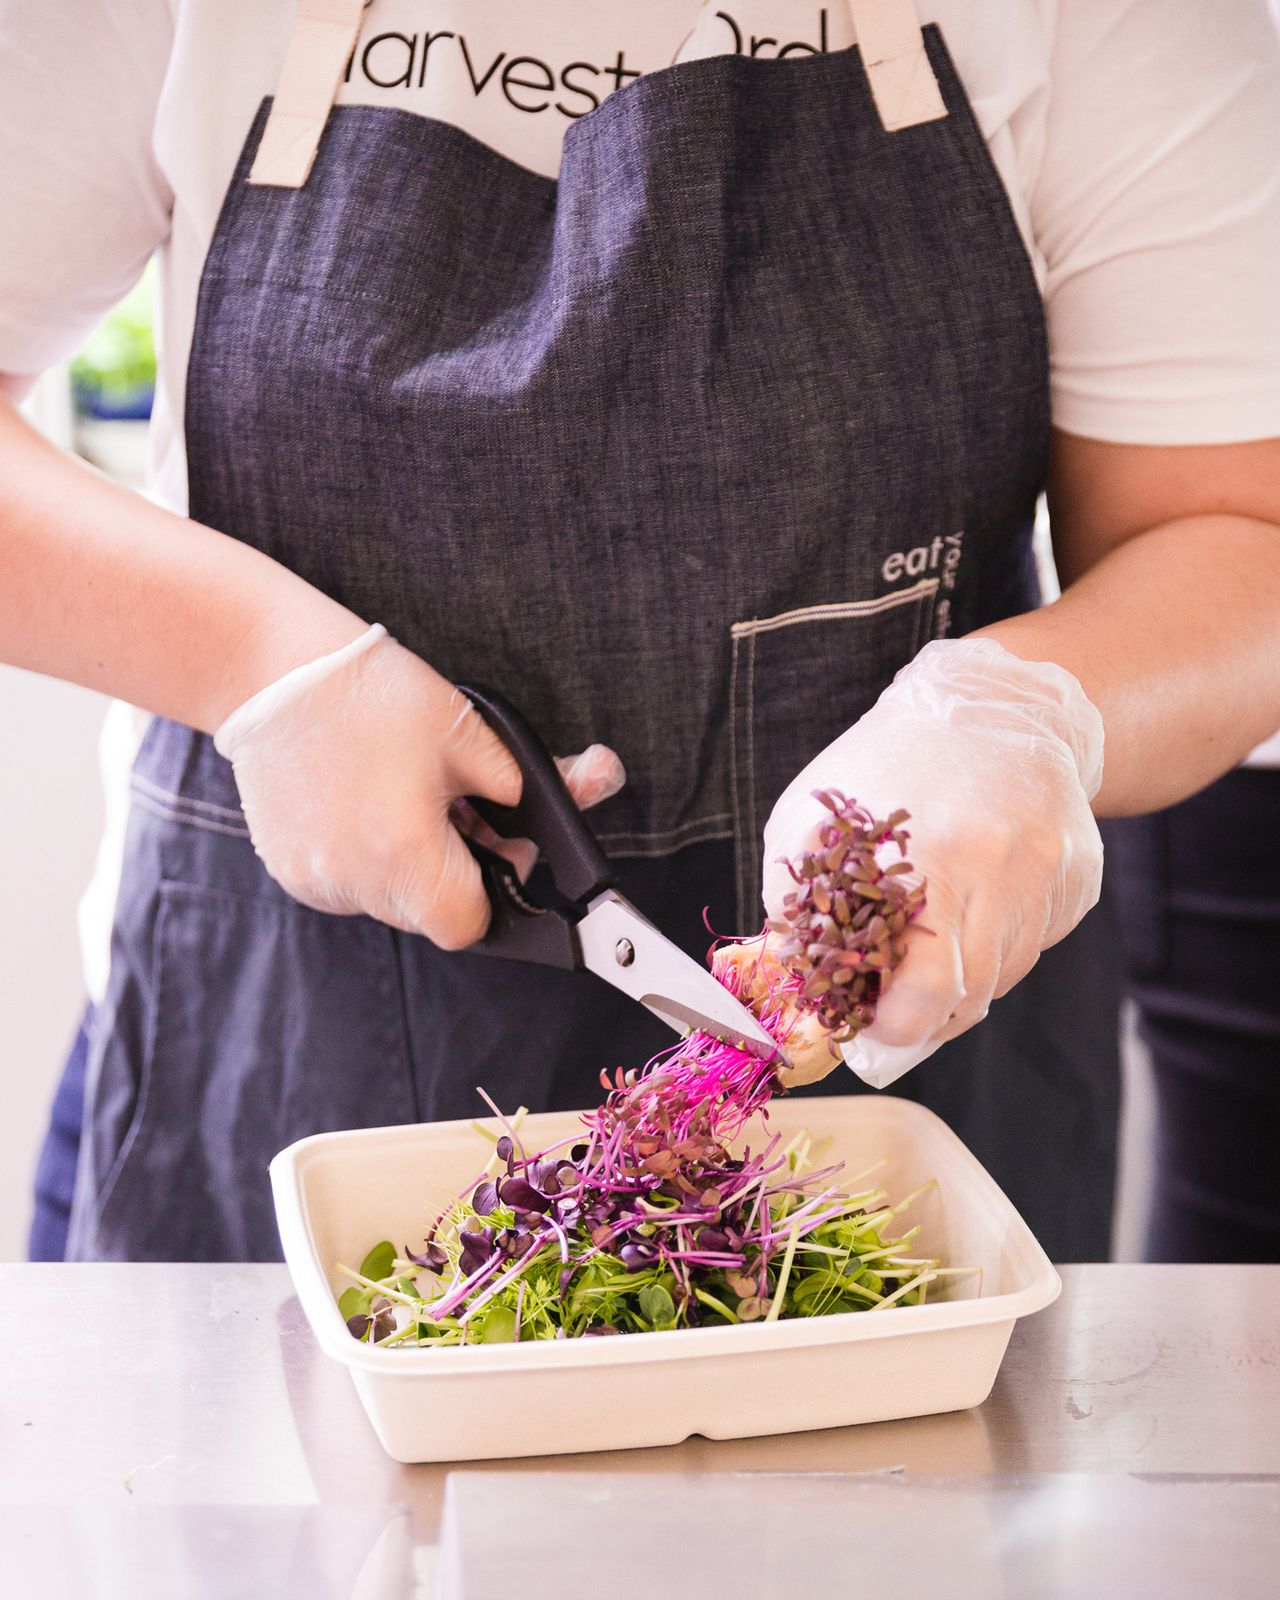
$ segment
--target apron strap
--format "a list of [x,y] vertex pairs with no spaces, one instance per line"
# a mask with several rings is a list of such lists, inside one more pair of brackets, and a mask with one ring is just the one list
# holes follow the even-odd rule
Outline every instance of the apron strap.
[[357,39],[367,0],[300,0],[299,12],[277,84],[273,104],[247,181],[251,184],[301,189],[310,173],[323,129]]
[[849,0],[856,38],[881,122],[887,133],[946,117],[947,111],[924,46],[915,0]]

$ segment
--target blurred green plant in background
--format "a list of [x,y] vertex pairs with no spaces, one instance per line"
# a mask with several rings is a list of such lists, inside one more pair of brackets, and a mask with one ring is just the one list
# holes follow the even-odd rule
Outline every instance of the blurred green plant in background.
[[156,360],[153,326],[154,267],[149,265],[139,283],[101,322],[69,365],[76,407],[82,416],[104,419],[145,419],[150,415],[156,376]]

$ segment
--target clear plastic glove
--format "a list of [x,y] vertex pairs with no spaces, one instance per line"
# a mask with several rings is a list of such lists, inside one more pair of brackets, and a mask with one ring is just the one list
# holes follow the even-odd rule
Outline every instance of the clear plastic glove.
[[[712,957],[712,971],[751,1009],[762,1016],[774,1009],[788,979],[786,968],[774,950],[771,936],[740,940],[717,947]],[[788,1016],[784,1044],[787,1064],[777,1068],[777,1076],[787,1089],[821,1080],[842,1063],[838,1048],[813,1015],[794,1011]],[[730,969],[737,969],[731,980]]]
[[[459,829],[499,849],[526,874],[537,854],[530,842],[497,840],[461,799],[470,794],[511,806],[520,798],[521,776],[513,758],[465,697],[424,662],[390,638],[379,624],[338,652],[287,674],[235,710],[215,733],[215,748],[231,761],[254,848],[272,877],[293,897],[313,909],[340,914],[364,913],[405,931],[423,934],[445,949],[459,949],[482,937],[490,911],[478,868]],[[601,745],[559,763],[572,794],[583,807],[597,803],[619,789],[626,777],[616,753]]]
[[[780,916],[791,880],[784,863],[812,848],[823,812],[812,791],[837,788],[882,818],[899,808],[909,811],[910,859],[927,882],[927,907],[907,934],[908,954],[879,1005],[874,1023],[840,1051],[864,1082],[883,1088],[986,1015],[990,1005],[1029,973],[1042,951],[1063,938],[1098,900],[1103,845],[1089,803],[1102,782],[1103,721],[1074,676],[1054,663],[1026,663],[989,638],[930,642],[896,678],[869,713],[816,757],[784,791],[765,826],[763,898],[770,916]],[[819,1059],[815,1041],[802,1060],[830,1071],[834,1058]]]

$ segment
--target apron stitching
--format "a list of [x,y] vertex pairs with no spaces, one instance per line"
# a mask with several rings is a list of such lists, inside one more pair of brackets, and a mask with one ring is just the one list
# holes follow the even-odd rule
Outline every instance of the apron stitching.
[[[745,927],[758,899],[758,870],[753,853],[760,848],[758,798],[755,782],[754,693],[756,642],[761,635],[812,622],[839,621],[879,614],[911,606],[913,616],[910,651],[913,658],[922,646],[928,601],[937,596],[939,579],[922,579],[908,590],[863,601],[850,601],[803,607],[771,617],[731,625],[732,651],[730,679],[731,792],[734,798],[741,854],[737,874],[739,919]],[[740,787],[737,746],[738,694],[737,684],[740,646],[744,647],[746,773]]]
[[141,1133],[153,1085],[154,1061],[161,1008],[164,963],[161,957],[168,901],[162,900],[156,920],[151,964],[152,1010],[148,1023],[136,1105],[122,1144],[111,1166],[101,1192],[96,1198],[93,1208],[95,1230],[100,1230],[110,1200],[127,1165],[129,1157]]
[[627,835],[597,836],[597,840],[609,853],[626,858],[661,860],[669,857],[681,849],[734,836],[732,823],[709,825],[706,832],[684,835],[675,840],[667,840],[645,845],[632,842],[632,836]]
[[736,623],[731,626],[732,637],[753,639],[756,635],[811,621],[838,620],[877,614],[919,601],[927,594],[936,593],[940,583],[936,577],[920,580],[909,589],[863,601],[838,602],[800,608],[771,617]]
[[737,730],[738,720],[738,701],[737,686],[739,659],[739,639],[731,630],[731,653],[729,699],[730,711],[729,722],[730,744],[730,785],[736,849],[735,869],[736,915],[739,922],[743,920],[745,901],[745,886],[743,880],[743,854],[740,844],[743,831],[742,827]]
[[748,664],[746,676],[746,729],[748,753],[748,829],[744,842],[744,867],[746,892],[740,914],[745,918],[750,916],[753,908],[750,902],[759,898],[759,866],[756,859],[760,848],[758,828],[758,787],[755,780],[756,764],[754,729],[754,686],[756,643],[756,634],[750,634],[748,641]]
[[159,787],[140,774],[134,773],[130,781],[135,790],[144,790],[151,798],[184,807],[206,812],[219,817],[242,822],[243,808],[232,808],[186,796]]
[[921,648],[925,608],[923,602],[924,596],[920,595],[915,610],[911,647],[913,657]]
[[175,807],[163,806],[147,795],[134,790],[133,801],[135,805],[165,820],[171,820],[183,825],[223,835],[240,838],[250,838],[248,827],[237,827],[188,814]]
[[377,291],[341,290],[319,281],[314,283],[269,276],[258,277],[242,276],[229,271],[215,269],[207,272],[201,281],[228,286],[233,291],[266,289],[288,294],[307,295],[322,295],[327,302],[369,304],[410,315],[421,314],[421,304]]
[[674,837],[683,833],[726,822],[733,822],[733,812],[719,812],[682,824],[675,828],[664,830],[629,830],[612,833],[599,832],[596,837],[601,841],[626,838],[633,839],[663,840]]

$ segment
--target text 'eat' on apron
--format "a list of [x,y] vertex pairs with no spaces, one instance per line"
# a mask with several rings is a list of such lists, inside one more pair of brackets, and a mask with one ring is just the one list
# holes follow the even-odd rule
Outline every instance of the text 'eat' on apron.
[[[185,404],[192,516],[270,554],[450,676],[490,683],[521,706],[557,752],[603,740],[623,756],[631,781],[592,816],[629,897],[685,948],[702,956],[709,935],[758,929],[761,833],[775,797],[811,756],[858,717],[930,637],[960,634],[1037,603],[1030,533],[1050,436],[1042,301],[1002,186],[938,30],[913,34],[929,119],[894,127],[891,74],[863,48],[776,60],[729,56],[682,63],[630,83],[568,129],[558,182],[525,170],[452,126],[394,108],[334,108],[303,187],[248,182],[272,104],[260,110],[231,183],[203,274]],[[454,953],[369,920],[314,913],[282,893],[253,854],[230,768],[201,733],[157,719],[138,758],[108,997],[96,1016],[70,1251],[81,1258],[275,1259],[279,1252],[265,1168],[284,1144],[318,1130],[476,1115],[480,1084],[508,1108],[594,1104],[600,1069],[639,1064],[672,1036],[644,1010],[593,978]],[[1115,985],[1101,918],[1092,918],[989,1016],[900,1086],[941,1112],[993,1171],[1054,1255],[1105,1256],[1116,1110]],[[822,1092],[856,1088],[842,1071]]]

